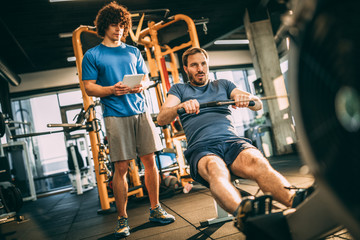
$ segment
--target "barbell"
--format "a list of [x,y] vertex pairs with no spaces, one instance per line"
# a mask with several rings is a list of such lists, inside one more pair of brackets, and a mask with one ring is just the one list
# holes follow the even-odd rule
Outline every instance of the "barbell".
[[[248,102],[248,101],[237,101],[229,100],[225,100],[223,101],[215,101],[204,103],[202,103],[198,106],[201,108],[213,107],[220,106],[230,105],[234,105],[239,102]],[[290,96],[288,95],[280,95],[278,96],[269,96],[258,98],[261,100],[271,100],[281,98],[287,98]],[[183,108],[181,108],[177,110],[178,115],[179,114],[181,114],[185,113],[185,109]],[[251,100],[249,102],[249,107],[250,106],[254,106],[255,104],[255,102]]]

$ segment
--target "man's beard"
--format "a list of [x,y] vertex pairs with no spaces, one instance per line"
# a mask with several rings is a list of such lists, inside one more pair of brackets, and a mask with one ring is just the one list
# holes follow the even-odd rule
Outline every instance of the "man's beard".
[[200,86],[204,85],[207,81],[208,79],[207,75],[203,72],[199,73],[196,74],[204,74],[205,76],[205,77],[201,79],[203,80],[200,80],[196,79],[195,75],[191,74],[188,74],[189,80],[193,85]]

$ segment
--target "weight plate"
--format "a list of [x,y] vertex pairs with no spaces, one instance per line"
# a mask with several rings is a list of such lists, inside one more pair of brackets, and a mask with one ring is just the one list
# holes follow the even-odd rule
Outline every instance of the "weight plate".
[[17,188],[13,186],[9,186],[11,187],[4,188],[3,191],[4,200],[6,205],[10,211],[11,212],[18,212],[21,208],[23,204],[23,202],[20,190]]
[[319,1],[316,11],[312,19],[305,28],[301,38],[299,52],[298,67],[297,92],[301,116],[297,121],[301,121],[306,138],[300,141],[307,141],[309,147],[306,151],[311,151],[313,159],[309,159],[314,167],[313,172],[327,184],[353,216],[360,222],[360,202],[353,192],[360,188],[358,177],[360,166],[360,155],[359,151],[360,135],[360,71],[358,60],[360,53],[360,16],[358,12],[360,5],[359,1],[346,0],[342,2],[333,1]]
[[5,120],[3,115],[1,111],[0,114],[0,137],[3,137],[5,133]]

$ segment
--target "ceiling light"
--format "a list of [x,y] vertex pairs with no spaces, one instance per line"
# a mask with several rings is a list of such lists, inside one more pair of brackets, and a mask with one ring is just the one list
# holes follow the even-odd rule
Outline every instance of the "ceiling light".
[[72,0],[49,0],[50,3],[62,2],[69,1],[74,1]]
[[71,33],[61,33],[57,36],[59,36],[59,38],[68,38],[72,37],[73,34]]
[[237,44],[249,44],[249,40],[245,39],[233,39],[229,40],[217,40],[213,43],[216,45]]
[[76,61],[76,57],[74,56],[70,57],[68,57],[67,60],[68,62],[72,62]]
[[286,42],[287,48],[289,51],[290,45],[290,38],[288,37],[286,37]]

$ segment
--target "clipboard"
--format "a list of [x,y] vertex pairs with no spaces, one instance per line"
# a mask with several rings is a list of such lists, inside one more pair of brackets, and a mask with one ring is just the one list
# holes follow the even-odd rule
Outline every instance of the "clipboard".
[[134,88],[136,85],[140,84],[145,74],[136,74],[132,75],[125,75],[122,82],[123,84],[129,86],[130,88]]

